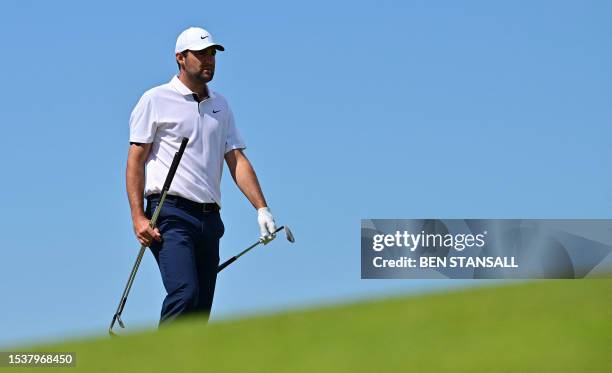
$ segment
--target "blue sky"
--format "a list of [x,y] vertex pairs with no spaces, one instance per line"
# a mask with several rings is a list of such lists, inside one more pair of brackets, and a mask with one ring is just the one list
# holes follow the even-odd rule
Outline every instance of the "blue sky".
[[[460,281],[359,280],[359,224],[361,218],[611,218],[610,150],[612,99],[611,3],[586,1],[492,2],[485,1],[269,2],[73,2],[3,1],[0,10],[2,147],[2,192],[0,196],[0,290],[4,298],[0,310],[0,346],[93,334],[104,335],[139,247],[132,230],[124,183],[129,114],[143,91],[166,82],[177,72],[173,53],[176,36],[187,26],[204,26],[228,49],[219,55],[213,88],[227,96],[277,223],[291,225],[298,241],[293,247],[279,241],[253,252],[219,277],[212,319],[395,294],[474,284]],[[222,185],[225,232],[221,257],[228,258],[257,239],[256,214],[226,173]],[[123,315],[129,328],[155,326],[164,294],[156,263],[147,252]]]

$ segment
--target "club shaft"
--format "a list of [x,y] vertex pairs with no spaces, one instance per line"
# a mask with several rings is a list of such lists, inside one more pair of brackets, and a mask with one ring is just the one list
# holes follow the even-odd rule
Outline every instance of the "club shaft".
[[[175,155],[164,184],[162,188],[161,198],[149,222],[150,228],[155,228],[156,223],[173,179],[185,149],[189,140],[185,136],[182,140],[178,151]],[[122,322],[120,318],[126,303],[128,295],[143,257],[146,250],[146,246],[142,245],[139,251],[138,255],[131,271],[125,288],[116,311],[112,319],[109,329],[109,334],[114,335],[112,329],[116,321],[123,327]]]
[[[140,249],[137,257],[129,276],[118,306],[110,326],[109,331],[111,330],[115,323],[120,317],[123,311],[126,302],[137,272],[143,257],[146,250],[146,246],[142,245]],[[150,228],[154,228],[160,212],[163,205],[165,201],[167,195],[167,191],[165,189],[149,223]]]
[[[229,259],[220,265],[219,265],[217,273],[221,272],[224,269],[235,261],[240,257],[245,254],[249,251],[263,242],[262,240],[258,240],[258,241],[247,248],[243,250],[243,251]],[[285,228],[282,226],[278,228],[271,234],[275,234]]]

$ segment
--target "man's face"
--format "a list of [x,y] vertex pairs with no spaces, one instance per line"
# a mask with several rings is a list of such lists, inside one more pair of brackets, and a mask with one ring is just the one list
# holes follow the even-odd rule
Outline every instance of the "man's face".
[[184,67],[184,71],[190,79],[207,83],[213,79],[215,67],[215,60],[216,50],[214,46],[212,46],[199,51],[194,51],[188,50],[183,53],[177,53],[176,57],[179,62]]

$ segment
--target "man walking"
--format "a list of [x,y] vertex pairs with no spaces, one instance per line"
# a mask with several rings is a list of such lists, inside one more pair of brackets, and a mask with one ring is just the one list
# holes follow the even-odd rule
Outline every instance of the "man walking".
[[[143,94],[130,117],[130,142],[126,172],[126,185],[135,235],[142,245],[149,246],[158,264],[167,295],[162,306],[160,324],[189,313],[200,312],[208,316],[212,306],[219,260],[219,241],[225,231],[219,212],[221,204],[220,185],[224,158],[236,184],[257,210],[261,236],[267,241],[276,228],[273,217],[267,205],[254,170],[249,161],[242,151],[246,146],[236,127],[231,109],[224,97],[207,86],[214,76],[216,51],[225,51],[223,46],[214,42],[211,34],[202,28],[191,27],[181,33],[176,42],[175,54],[180,73],[169,82],[153,88]],[[183,137],[188,137],[189,141],[154,230],[149,227],[149,220],[159,201],[161,189],[175,153]],[[146,211],[143,206],[143,193],[147,200]]]

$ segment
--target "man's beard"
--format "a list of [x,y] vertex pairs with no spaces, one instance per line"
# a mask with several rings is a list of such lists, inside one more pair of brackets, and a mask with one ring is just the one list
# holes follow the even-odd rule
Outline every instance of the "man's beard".
[[209,76],[204,75],[202,71],[198,71],[197,73],[188,73],[190,80],[195,81],[202,83],[206,83],[211,82],[214,76],[214,70],[210,68],[209,72],[210,70]]

